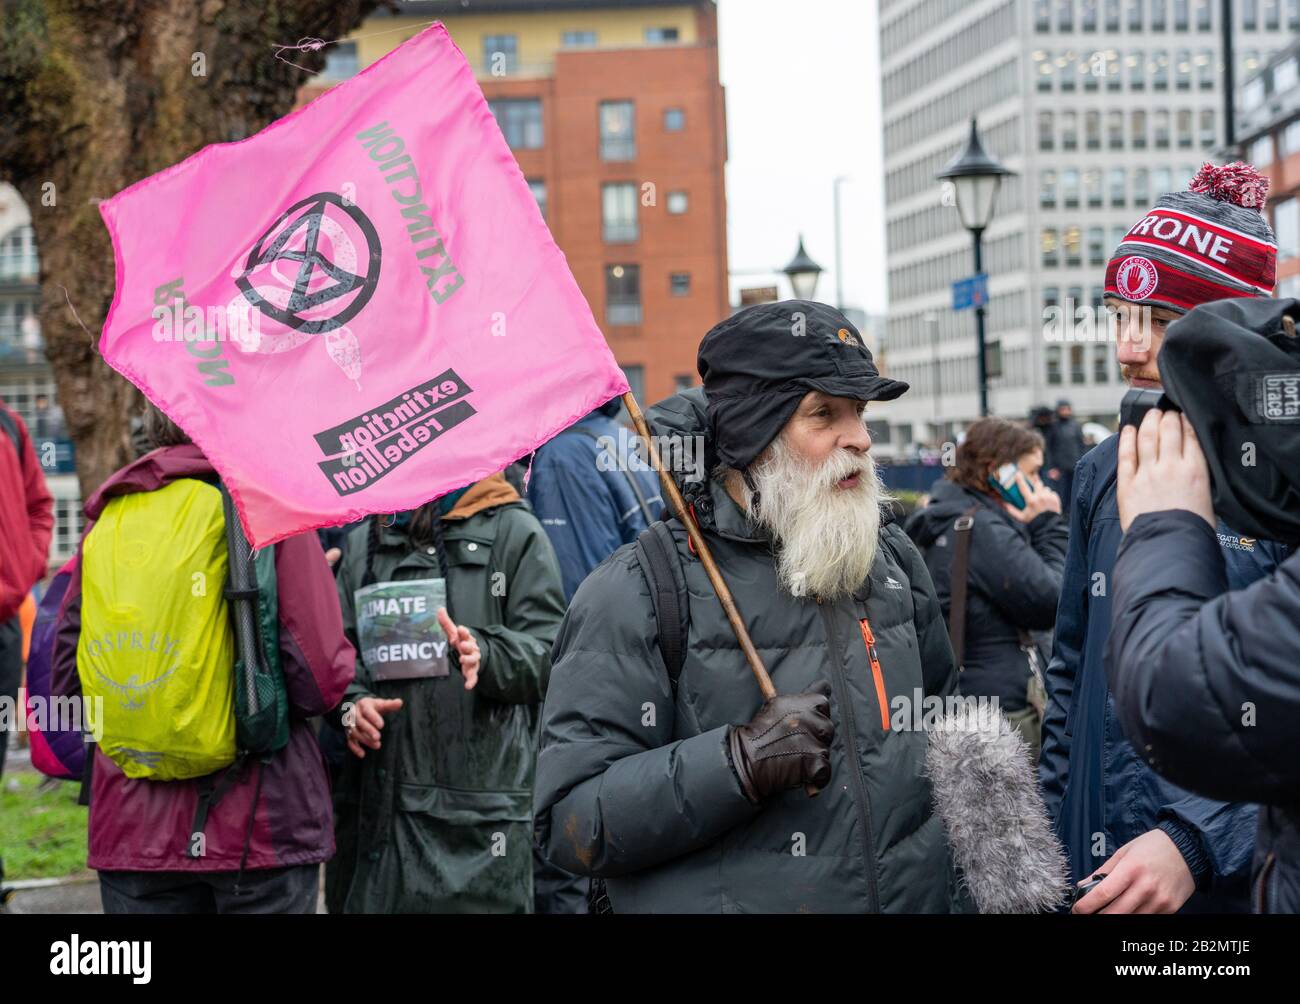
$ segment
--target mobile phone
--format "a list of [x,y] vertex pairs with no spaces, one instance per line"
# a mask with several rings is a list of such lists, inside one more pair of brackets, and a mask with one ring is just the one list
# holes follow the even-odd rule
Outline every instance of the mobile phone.
[[1016,474],[1020,471],[1016,464],[1008,462],[999,467],[995,475],[990,475],[988,479],[991,486],[995,488],[1000,497],[1015,508],[1022,510],[1026,507],[1026,502],[1016,482]]
[[1120,411],[1120,427],[1128,425],[1139,426],[1146,413],[1153,408],[1164,411],[1169,410],[1178,411],[1182,410],[1159,388],[1134,388],[1127,391],[1122,399]]
[[1096,875],[1088,881],[1080,885],[1072,887],[1070,893],[1070,901],[1068,905],[1072,906],[1088,894],[1099,885],[1102,881],[1108,877],[1104,872]]

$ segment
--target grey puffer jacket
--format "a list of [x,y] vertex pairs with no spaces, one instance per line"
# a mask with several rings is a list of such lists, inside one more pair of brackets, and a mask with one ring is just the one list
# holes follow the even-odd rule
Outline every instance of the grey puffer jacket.
[[[742,794],[724,748],[727,728],[748,722],[763,702],[757,685],[682,525],[671,521],[690,604],[686,659],[674,694],[659,647],[652,596],[631,544],[620,549],[587,577],[571,603],[553,652],[553,672],[545,704],[535,796],[539,832],[546,855],[565,870],[605,878],[615,912],[945,912],[962,907],[945,837],[922,772],[928,739],[920,727],[922,695],[955,695],[958,681],[940,608],[923,561],[899,526],[887,524],[871,573],[855,595],[834,601],[791,597],[779,584],[770,541],[754,529],[718,482],[688,487],[697,518],[779,693],[805,692],[821,679],[832,686],[832,781],[815,799],[792,789],[753,807]],[[664,402],[650,412],[658,433],[703,434],[700,390]],[[873,671],[865,642],[869,630],[875,638],[880,672]]]

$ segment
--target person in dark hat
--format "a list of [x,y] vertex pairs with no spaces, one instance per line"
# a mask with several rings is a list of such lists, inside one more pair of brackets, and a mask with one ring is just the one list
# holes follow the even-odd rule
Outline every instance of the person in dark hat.
[[[880,375],[857,329],[838,310],[805,300],[746,308],[713,328],[700,345],[697,365],[704,384],[659,404],[648,415],[658,435],[703,436],[709,477],[700,482],[673,472],[780,695],[766,703],[685,529],[675,518],[655,525],[598,566],[579,587],[560,629],[544,711],[534,804],[544,853],[564,870],[603,879],[613,912],[949,912],[965,905],[924,768],[927,744],[921,713],[957,693],[957,675],[938,601],[922,559],[882,505],[887,498],[875,471],[864,415],[871,402],[897,398],[908,386]],[[656,565],[650,546],[664,545]]]

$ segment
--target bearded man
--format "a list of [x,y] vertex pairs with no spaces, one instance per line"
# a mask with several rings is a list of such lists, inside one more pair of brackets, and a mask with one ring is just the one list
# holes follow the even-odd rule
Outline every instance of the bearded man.
[[574,596],[555,645],[534,794],[539,833],[546,857],[565,870],[604,879],[613,912],[945,912],[962,907],[954,868],[923,770],[927,743],[907,705],[919,694],[943,699],[956,693],[957,675],[938,601],[922,560],[902,530],[881,513],[884,494],[873,464],[864,416],[867,401],[896,399],[908,385],[881,377],[854,326],[839,312],[820,303],[789,301],[744,309],[708,332],[698,351],[703,390],[688,391],[650,410],[657,436],[703,436],[712,478],[693,485],[679,475],[679,483],[780,696],[766,703],[683,526],[674,519],[645,534],[671,532],[672,575],[681,597],[680,622],[665,624],[657,586],[635,544],[622,547],[587,577]]

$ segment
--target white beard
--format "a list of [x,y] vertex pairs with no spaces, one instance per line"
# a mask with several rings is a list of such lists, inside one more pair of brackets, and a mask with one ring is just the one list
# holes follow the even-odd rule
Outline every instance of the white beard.
[[[819,467],[811,467],[788,446],[781,435],[750,468],[750,476],[759,494],[758,512],[753,512],[753,492],[746,486],[743,497],[752,520],[771,534],[777,544],[778,575],[784,588],[794,597],[814,596],[833,600],[850,594],[866,580],[878,548],[882,504],[890,500],[869,454],[858,454],[846,449],[836,451]],[[851,489],[836,488],[837,482],[857,473],[860,482]]]

